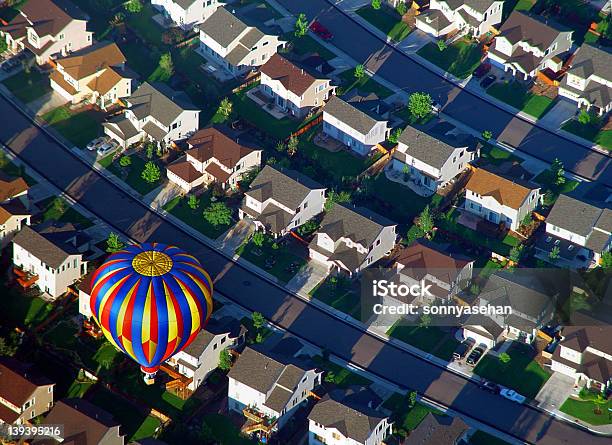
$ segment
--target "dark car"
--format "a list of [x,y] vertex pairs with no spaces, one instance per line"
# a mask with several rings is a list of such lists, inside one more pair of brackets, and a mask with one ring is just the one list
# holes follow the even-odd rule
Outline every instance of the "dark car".
[[489,72],[491,68],[491,64],[486,62],[485,62],[480,65],[477,68],[473,73],[474,77],[479,78],[483,77],[483,76]]
[[487,348],[482,345],[480,345],[477,347],[471,352],[466,361],[469,365],[475,365],[480,359],[483,355],[486,349]]
[[453,359],[455,360],[459,360],[464,358],[475,344],[475,340],[471,338],[468,338],[462,342],[453,353]]
[[316,35],[325,40],[330,40],[333,38],[333,34],[324,26],[319,22],[317,21],[313,21],[311,25],[309,26],[310,30],[316,34]]
[[499,394],[500,390],[501,392],[501,387],[497,384],[493,382],[485,380],[483,380],[483,381],[479,383],[479,385],[482,389],[486,390],[495,394]]
[[487,88],[497,80],[497,77],[494,75],[490,74],[486,76],[480,83],[481,86],[486,89]]

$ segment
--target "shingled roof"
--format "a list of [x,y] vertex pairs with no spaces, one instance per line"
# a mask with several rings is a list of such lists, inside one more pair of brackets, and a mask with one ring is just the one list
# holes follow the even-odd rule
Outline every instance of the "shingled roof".
[[367,248],[375,241],[384,227],[397,225],[394,222],[368,209],[361,207],[346,207],[340,204],[336,204],[325,214],[319,232],[327,234],[332,240],[336,241],[341,238],[349,238],[354,242],[362,244]]
[[286,169],[279,169],[266,165],[252,182],[249,190],[245,193],[260,202],[271,199],[280,203],[291,209],[296,209],[311,191],[317,189],[324,189],[323,186],[304,175],[295,171]]
[[510,180],[481,168],[474,170],[472,175],[466,185],[465,189],[482,196],[489,196],[494,198],[498,203],[514,209],[519,209],[531,192],[531,191],[540,188],[534,185],[528,186]]
[[30,0],[21,7],[20,13],[15,16],[3,30],[15,38],[25,36],[25,28],[32,27],[39,37],[48,35],[55,36],[61,31],[73,20],[87,20],[88,16],[74,4],[67,0]]
[[413,127],[407,126],[402,132],[398,140],[398,142],[407,146],[405,154],[397,149],[394,156],[401,160],[405,155],[409,155],[437,169],[441,169],[447,161],[453,154],[457,148],[465,147],[467,150],[467,145],[458,147],[451,146],[447,143]]
[[370,132],[379,121],[370,115],[351,104],[336,96],[332,96],[326,104],[324,108],[324,114],[326,113],[337,119],[357,131],[361,134],[366,135]]
[[157,84],[153,85],[145,82],[129,97],[124,100],[129,103],[129,108],[139,120],[151,116],[167,127],[184,111],[189,110],[198,110],[195,106],[184,92],[175,91],[163,84]]
[[534,16],[517,11],[513,11],[500,29],[500,35],[506,38],[513,44],[523,41],[528,43],[532,46],[537,47],[543,51],[547,49],[562,31],[558,25],[551,26],[552,22],[545,22]]
[[8,175],[1,171],[0,172],[0,202],[2,202],[13,198],[21,194],[29,189],[29,187],[26,182],[22,177],[13,177]]
[[100,42],[96,44],[73,53],[70,56],[58,59],[57,64],[61,66],[68,75],[77,80],[82,79],[98,72],[105,68],[120,65],[126,62],[126,58],[116,44],[111,42]]
[[265,64],[261,66],[260,71],[274,80],[279,80],[285,88],[298,96],[302,96],[317,79],[302,68],[297,66],[285,58],[275,53]]
[[6,358],[0,358],[0,397],[15,405],[20,407],[28,400],[29,400],[36,389],[41,386],[51,386],[55,384],[52,381],[33,370],[30,366],[12,359]]
[[[28,225],[24,225],[14,238],[13,243],[21,247],[50,267],[55,269],[62,265],[69,256],[80,253],[71,243],[59,242],[61,239],[65,239],[65,235],[60,237],[56,236],[57,232],[52,228],[38,232]],[[71,233],[76,235],[76,231]]]
[[232,169],[239,163],[242,158],[256,150],[246,146],[231,138],[215,127],[210,127],[197,131],[187,142],[190,147],[186,154],[201,162],[205,162],[213,158],[226,167]]
[[408,445],[427,445],[431,444],[440,445],[455,445],[460,436],[470,427],[459,417],[446,415],[440,415],[429,413],[418,426],[415,430],[412,431],[405,442]]

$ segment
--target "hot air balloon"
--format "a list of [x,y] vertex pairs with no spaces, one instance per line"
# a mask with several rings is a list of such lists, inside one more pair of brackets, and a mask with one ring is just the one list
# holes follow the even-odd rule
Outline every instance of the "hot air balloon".
[[144,243],[128,246],[110,256],[105,263],[94,272],[90,302],[93,315],[109,342],[140,364],[147,383],[152,384],[160,364],[190,344],[205,325],[211,315],[213,286],[210,277],[197,259],[177,247],[156,243]]

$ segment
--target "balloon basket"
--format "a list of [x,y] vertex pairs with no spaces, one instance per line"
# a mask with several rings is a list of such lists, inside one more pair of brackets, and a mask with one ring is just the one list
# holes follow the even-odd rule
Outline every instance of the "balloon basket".
[[155,377],[153,376],[145,375],[143,378],[146,385],[153,385],[155,382]]
[[157,369],[147,368],[141,367],[141,371],[143,372],[143,379],[146,385],[153,385],[155,382],[155,377],[157,373]]

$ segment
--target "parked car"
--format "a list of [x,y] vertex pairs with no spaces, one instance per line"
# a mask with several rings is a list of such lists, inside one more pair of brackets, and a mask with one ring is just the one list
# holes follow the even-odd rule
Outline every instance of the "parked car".
[[314,20],[309,27],[310,30],[316,34],[316,35],[325,40],[330,40],[333,38],[333,34],[324,26],[318,21]]
[[477,364],[480,359],[484,354],[486,350],[486,345],[481,344],[478,346],[471,352],[466,361],[468,364],[473,366]]
[[118,146],[116,142],[112,141],[107,141],[97,149],[97,155],[101,157],[106,155],[118,148]]
[[453,360],[459,360],[465,358],[465,357],[475,344],[475,340],[469,337],[463,341],[457,348],[453,353]]
[[86,146],[87,149],[91,151],[97,150],[99,148],[105,143],[108,141],[108,137],[99,137],[89,142]]
[[500,391],[500,395],[504,397],[517,403],[522,404],[526,401],[526,397],[520,394],[513,390],[506,388],[505,388]]
[[488,74],[480,83],[480,85],[485,89],[492,85],[497,79],[498,78],[494,75],[492,74]]
[[431,107],[433,112],[437,114],[439,114],[441,110],[441,106],[438,102],[434,101],[432,101],[432,103]]
[[485,380],[482,380],[479,384],[480,388],[486,390],[495,394],[499,394],[502,389],[499,385],[493,382]]
[[483,62],[482,64],[477,67],[473,74],[475,78],[480,78],[482,77],[489,72],[491,68],[491,64],[487,62]]

